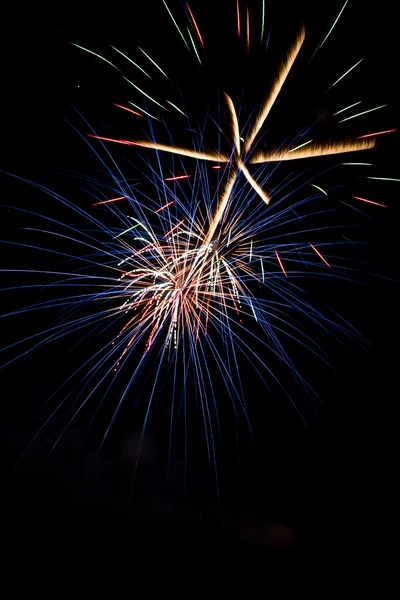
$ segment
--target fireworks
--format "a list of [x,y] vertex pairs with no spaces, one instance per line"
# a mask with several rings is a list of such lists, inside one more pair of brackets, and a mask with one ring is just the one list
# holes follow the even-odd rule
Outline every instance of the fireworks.
[[[209,460],[215,461],[214,433],[218,426],[218,407],[214,397],[212,371],[216,369],[232,400],[234,410],[247,416],[240,377],[241,363],[245,358],[258,370],[275,379],[265,356],[272,353],[287,366],[306,390],[310,390],[286,352],[280,336],[293,339],[317,356],[319,348],[292,316],[296,311],[311,322],[327,326],[331,321],[298,295],[293,280],[312,272],[341,275],[331,243],[307,239],[317,231],[313,225],[307,226],[307,206],[316,200],[329,194],[310,177],[296,184],[298,174],[287,176],[270,188],[269,180],[281,163],[369,150],[375,146],[375,136],[394,130],[386,130],[339,141],[317,141],[300,136],[277,147],[260,149],[256,144],[305,41],[305,31],[302,27],[283,60],[256,117],[242,127],[235,101],[224,91],[223,98],[229,127],[219,128],[229,145],[229,150],[185,147],[159,143],[152,132],[150,139],[120,139],[111,135],[88,134],[92,144],[99,145],[98,156],[107,168],[108,183],[98,188],[87,211],[64,199],[62,203],[90,224],[91,231],[52,221],[51,236],[78,244],[83,254],[74,256],[82,262],[83,270],[51,272],[61,278],[59,284],[83,285],[84,293],[64,297],[61,303],[69,310],[60,323],[37,334],[38,345],[57,339],[61,335],[90,330],[101,324],[108,339],[80,369],[83,381],[73,419],[98,391],[101,404],[112,384],[123,372],[128,374],[106,431],[104,439],[131,391],[148,372],[154,377],[147,397],[143,431],[147,425],[151,408],[158,393],[163,368],[171,378],[171,432],[180,412],[179,404],[187,405],[185,383],[191,379],[202,413]],[[113,68],[145,102],[150,102],[158,117],[129,100],[114,105],[139,121],[157,119],[172,106],[182,119],[187,113],[167,98],[154,97],[112,62],[76,43],[76,48],[87,51]],[[141,192],[140,183],[131,185],[110,158],[109,145],[117,143],[137,153],[154,149],[154,159],[146,158],[142,178],[147,186]],[[232,0],[239,41],[243,38],[246,53],[252,51],[251,11]],[[186,3],[189,37],[199,63],[207,45],[194,10]],[[189,52],[186,33],[166,2],[162,3]],[[139,53],[170,84],[168,73],[140,46]],[[149,72],[112,45],[114,51],[150,80]],[[162,157],[179,163],[180,172],[166,172]],[[382,208],[385,204],[353,194],[352,199]],[[384,107],[384,104],[340,120],[344,122]],[[264,41],[265,4],[261,1],[262,29],[259,33]],[[327,89],[334,87],[362,61],[358,61]],[[250,343],[254,340],[266,351],[261,357]],[[346,2],[330,31],[317,48],[322,48],[345,7]],[[332,114],[336,116],[356,106],[358,101]],[[81,308],[85,315],[72,316]],[[215,369],[206,364],[212,359]]]

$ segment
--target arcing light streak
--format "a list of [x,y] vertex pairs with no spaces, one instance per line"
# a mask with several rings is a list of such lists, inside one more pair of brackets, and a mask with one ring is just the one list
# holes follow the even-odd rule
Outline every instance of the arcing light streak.
[[310,59],[311,60],[315,55],[322,47],[326,41],[336,25],[346,6],[348,2],[348,0],[346,0],[335,21],[325,37],[322,41],[317,47],[313,53]]
[[120,71],[121,70],[112,63],[111,62],[100,55],[94,52],[75,43],[71,42],[72,45],[82,50],[99,58],[106,63],[111,66],[118,71]]
[[391,130],[386,130],[373,133],[364,135],[362,136],[358,136],[357,139],[361,139],[365,138],[374,137],[378,135],[380,135],[397,131],[397,129],[389,129]]
[[194,26],[200,41],[201,44],[204,48],[204,43],[199,29],[192,12],[187,2],[186,1],[186,6],[190,14]]
[[104,201],[100,201],[92,204],[92,206],[96,206],[104,204],[112,203],[127,198],[127,196],[122,196],[118,197],[110,199]]
[[383,105],[381,105],[377,107],[361,112],[341,120],[339,123],[343,123],[344,122],[355,118],[369,113],[378,110],[387,106],[387,104]]
[[327,261],[317,249],[314,245],[309,242],[310,247],[314,250],[314,251],[328,267],[331,268],[331,266]]
[[378,206],[387,208],[386,207],[386,205],[369,200],[361,197],[353,196],[353,198],[364,202],[367,203]]
[[274,249],[276,257],[283,273],[284,273],[285,277],[288,277],[287,273],[284,268],[282,261],[276,249],[276,248]]
[[183,35],[174,18],[172,14],[165,1],[166,0],[162,0],[164,5],[166,8],[176,28],[178,32],[185,44],[188,50],[189,50],[189,47],[186,40]]
[[116,107],[120,108],[126,111],[136,115],[136,116],[143,117],[143,115],[139,113],[138,112],[128,108],[118,104],[112,104]]
[[333,116],[337,116],[337,115],[350,109],[362,103],[362,101],[358,101],[358,102],[352,104],[340,110],[333,114]]
[[303,27],[300,31],[294,44],[288,53],[284,61],[272,86],[272,88],[249,134],[248,134],[245,146],[245,151],[248,152],[252,145],[255,138],[260,130],[272,107],[281,89],[298,54],[305,38],[305,31]]
[[142,72],[149,78],[152,79],[150,75],[141,67],[137,64],[130,58],[119,50],[113,46],[111,44],[111,48],[115,51],[121,55],[132,64]]
[[139,50],[149,59],[164,76],[165,77],[169,80],[169,78],[167,75],[155,61],[141,48],[138,45]]
[[364,60],[362,59],[361,59],[349,69],[332,84],[326,91],[327,92],[330,90],[346,76]]

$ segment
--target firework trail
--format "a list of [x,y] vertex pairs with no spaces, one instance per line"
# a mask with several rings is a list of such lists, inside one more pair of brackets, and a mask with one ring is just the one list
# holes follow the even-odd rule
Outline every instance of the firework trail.
[[[252,347],[256,344],[286,366],[307,394],[313,393],[287,354],[282,340],[289,338],[326,362],[322,350],[297,320],[296,314],[328,331],[332,326],[332,317],[323,315],[300,296],[295,280],[311,275],[349,278],[349,267],[338,267],[337,243],[315,241],[316,232],[325,233],[329,225],[316,229],[311,218],[331,211],[323,208],[309,209],[314,201],[329,194],[309,177],[301,179],[302,172],[283,179],[271,189],[266,186],[282,162],[363,151],[374,148],[376,136],[393,130],[358,136],[355,140],[298,143],[298,138],[275,149],[258,150],[255,144],[304,43],[305,31],[302,27],[284,59],[255,120],[242,133],[234,103],[227,93],[223,96],[230,129],[221,132],[230,142],[230,152],[203,149],[204,130],[196,147],[188,148],[156,142],[149,112],[129,101],[138,111],[119,104],[114,105],[138,118],[147,115],[152,138],[128,140],[98,135],[93,129],[84,141],[101,145],[96,153],[106,172],[105,182],[97,185],[88,177],[84,178],[90,187],[93,200],[87,210],[31,182],[79,217],[86,226],[78,227],[30,212],[47,223],[39,230],[57,243],[72,242],[81,252],[56,251],[60,258],[75,259],[82,264],[78,270],[42,271],[46,275],[58,277],[60,289],[71,285],[72,294],[53,301],[42,301],[29,308],[34,312],[56,306],[65,311],[60,321],[37,334],[2,350],[8,351],[30,344],[19,356],[66,335],[100,332],[108,339],[71,377],[81,377],[80,390],[70,423],[97,394],[101,407],[114,381],[122,381],[122,389],[103,438],[104,441],[133,388],[150,386],[143,423],[144,433],[154,401],[168,377],[172,378],[170,413],[170,440],[182,411],[187,428],[187,382],[191,380],[202,415],[209,461],[216,463],[215,436],[220,427],[213,377],[215,369],[227,390],[236,415],[247,415],[240,373],[241,362],[248,360],[264,380],[274,380],[285,390],[263,356]],[[155,150],[154,159],[144,158],[146,168],[141,171],[144,188],[129,182],[110,154],[108,143]],[[125,82],[163,112],[167,103],[185,116],[184,112],[169,100],[158,101],[129,79],[116,65],[100,56],[110,67],[122,72]],[[241,20],[240,4],[237,0],[237,35],[246,37],[246,48],[250,47],[250,16],[247,8],[245,25]],[[186,2],[187,20],[202,51],[206,45],[193,10]],[[141,47],[141,53],[168,82],[170,77]],[[164,7],[188,49],[186,38],[165,0]],[[162,159],[176,160],[183,174],[175,175]],[[115,47],[111,48],[149,78],[149,73]],[[209,162],[224,170],[215,187],[215,172],[209,173]],[[386,205],[354,195],[353,200],[380,207]],[[336,329],[347,335],[352,327],[337,321]],[[195,160],[195,166],[186,171],[183,159]],[[264,36],[265,5],[263,1],[261,42]],[[28,310],[24,309],[11,312],[16,316]],[[195,42],[187,29],[198,59]],[[62,400],[51,416],[64,405]],[[79,49],[99,55],[76,44]],[[184,381],[178,393],[178,380]]]

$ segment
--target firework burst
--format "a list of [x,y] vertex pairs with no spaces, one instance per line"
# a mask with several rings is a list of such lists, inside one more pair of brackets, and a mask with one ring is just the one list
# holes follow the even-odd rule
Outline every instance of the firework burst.
[[[170,438],[183,412],[186,426],[187,389],[191,383],[201,409],[209,460],[216,464],[215,434],[220,430],[218,404],[215,397],[215,372],[227,390],[236,418],[247,414],[240,372],[243,361],[249,361],[263,380],[275,380],[285,393],[285,388],[269,365],[269,356],[274,355],[290,372],[308,395],[313,393],[286,351],[283,339],[290,339],[325,361],[324,354],[300,321],[331,329],[333,318],[318,311],[300,293],[295,280],[311,276],[349,278],[349,267],[339,265],[341,243],[314,239],[327,232],[329,225],[315,226],[315,219],[331,215],[331,204],[315,210],[315,201],[329,194],[305,171],[285,177],[271,188],[268,184],[282,162],[364,151],[375,147],[375,137],[387,130],[337,142],[304,140],[305,133],[274,149],[259,149],[256,142],[302,47],[306,35],[303,27],[282,62],[257,115],[242,132],[235,104],[228,94],[223,94],[228,126],[217,127],[229,144],[229,151],[204,149],[202,131],[200,143],[191,148],[156,141],[153,126],[167,104],[186,117],[185,113],[174,103],[153,97],[124,74],[124,79],[142,97],[142,104],[113,104],[139,120],[145,113],[150,132],[149,139],[121,139],[92,132],[85,137],[105,169],[106,183],[85,178],[93,199],[85,208],[33,183],[81,219],[78,227],[45,215],[35,215],[47,224],[37,229],[55,242],[55,253],[66,259],[76,259],[82,266],[74,270],[41,270],[46,276],[57,277],[58,290],[71,285],[72,295],[38,303],[29,310],[36,311],[56,306],[65,310],[59,322],[4,349],[13,350],[29,343],[19,356],[66,335],[100,332],[106,339],[72,376],[80,378],[80,389],[67,427],[95,397],[99,407],[103,404],[116,380],[123,386],[103,436],[104,441],[123,406],[129,401],[129,395],[147,381],[143,430],[147,427],[151,409],[164,385],[169,384]],[[109,153],[110,142],[129,147],[136,153],[154,149],[154,158],[145,155],[138,182],[130,183]],[[166,2],[162,1],[187,49],[191,43],[199,62],[206,46],[193,9],[186,3],[189,28],[184,32]],[[244,22],[240,2],[234,2],[239,40],[244,36],[246,52],[250,52],[251,15],[247,7]],[[166,81],[170,81],[163,68],[142,48],[138,50]],[[111,48],[129,64],[149,79],[147,71],[115,47]],[[335,330],[356,335],[349,325],[337,320]],[[384,204],[354,195],[351,199],[383,208]],[[72,243],[71,253],[59,249],[58,245]],[[264,38],[265,7],[262,2],[262,42]],[[99,56],[109,67],[121,71],[113,62]],[[159,112],[157,118],[148,111],[147,102]],[[48,418],[63,406],[63,399]],[[20,315],[26,308],[9,313]]]

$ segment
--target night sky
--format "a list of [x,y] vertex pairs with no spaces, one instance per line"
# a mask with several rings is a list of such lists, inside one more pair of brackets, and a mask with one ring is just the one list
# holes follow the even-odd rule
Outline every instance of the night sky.
[[[9,470],[50,412],[41,405],[77,364],[69,343],[61,341],[2,370],[2,439],[7,460],[5,480],[9,499],[3,512],[20,538],[31,540],[39,530],[54,541],[66,535],[71,526],[74,532],[99,531],[114,538],[170,542],[173,536],[183,543],[237,542],[240,522],[250,523],[260,532],[267,522],[283,523],[293,531],[299,547],[340,548],[350,543],[371,542],[388,508],[393,467],[392,426],[398,395],[399,284],[394,282],[398,275],[399,182],[368,182],[349,174],[350,189],[388,205],[386,209],[359,207],[367,217],[350,212],[349,219],[360,227],[353,236],[366,242],[362,256],[375,276],[360,275],[361,284],[304,282],[305,291],[316,306],[330,305],[365,336],[371,345],[366,350],[347,338],[341,345],[333,337],[312,331],[329,356],[330,369],[293,348],[295,362],[322,399],[317,412],[292,379],[286,383],[306,420],[307,426],[272,383],[271,393],[253,380],[249,367],[243,367],[243,381],[256,440],[251,442],[244,423],[239,430],[240,451],[236,453],[232,418],[223,398],[228,443],[220,448],[220,504],[215,499],[215,482],[202,453],[201,415],[187,466],[187,491],[183,490],[184,459],[178,443],[172,459],[172,477],[164,478],[166,408],[160,403],[150,429],[143,469],[139,472],[137,494],[127,508],[133,468],[120,447],[121,439],[141,429],[133,410],[125,414],[96,463],[94,458],[106,412],[87,434],[84,422],[74,424],[49,459],[49,449],[69,417],[67,409],[54,419],[10,477]],[[134,97],[121,75],[101,61],[73,47],[70,41],[114,59],[110,44],[137,58],[139,45],[166,67],[171,81],[158,77],[147,87],[156,97],[176,95],[177,80],[194,121],[204,119],[206,108],[215,103],[217,85],[242,103],[244,115],[260,104],[270,78],[302,22],[306,27],[306,44],[268,122],[268,135],[278,142],[332,108],[361,100],[360,111],[386,103],[388,107],[350,122],[344,131],[349,137],[399,127],[396,69],[398,53],[394,10],[386,0],[367,10],[363,1],[351,0],[323,49],[308,66],[307,59],[332,24],[343,2],[267,2],[266,31],[272,25],[270,45],[265,54],[252,39],[249,53],[236,40],[235,1],[191,0],[208,53],[202,70],[188,54],[160,0],[151,0],[129,9],[119,4],[113,13],[95,11],[87,18],[80,13],[27,14],[4,25],[1,38],[2,78],[0,145],[1,169],[29,179],[85,204],[82,183],[71,174],[79,172],[96,177],[98,162],[78,133],[87,134],[89,125],[101,134],[129,138],[139,132],[135,120],[112,105]],[[1,204],[57,214],[40,191],[1,174]],[[398,178],[398,132],[379,136],[379,147],[371,152],[373,175]],[[5,268],[43,268],[54,259],[5,245],[0,252]],[[35,315],[1,323],[4,345],[46,325],[46,316]],[[24,239],[19,214],[2,207],[0,215],[1,238],[10,241]],[[365,61],[328,96],[322,92],[361,57]],[[256,17],[260,0],[249,0],[251,35],[260,35]],[[22,304],[15,292],[2,294],[2,313]],[[176,142],[188,143],[174,114],[169,124]],[[135,160],[134,151],[111,147],[116,160]],[[184,15],[179,0],[168,0],[174,15]],[[17,278],[6,275],[1,286],[16,285]],[[332,133],[322,119],[321,134]],[[22,226],[30,226],[25,216]]]

